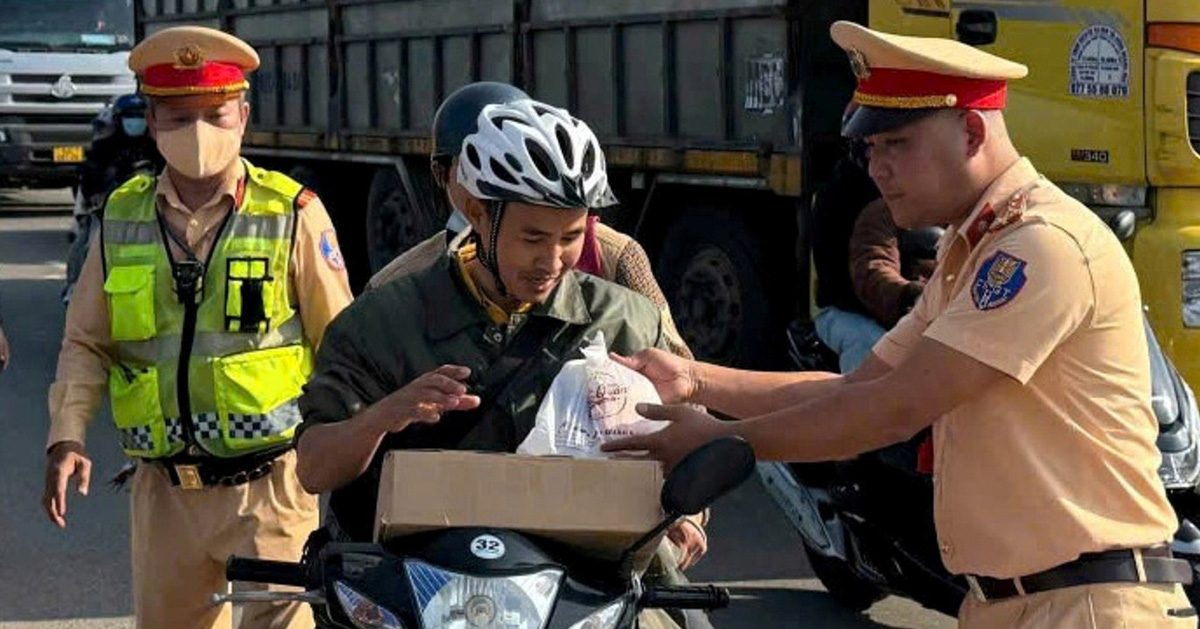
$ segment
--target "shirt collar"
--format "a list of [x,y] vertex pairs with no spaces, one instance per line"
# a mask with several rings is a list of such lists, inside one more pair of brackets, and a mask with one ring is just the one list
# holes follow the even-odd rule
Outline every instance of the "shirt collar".
[[230,170],[225,180],[213,196],[199,207],[195,208],[188,208],[182,201],[171,177],[169,169],[164,169],[157,180],[157,196],[170,207],[187,214],[195,214],[217,206],[228,199],[233,201],[233,208],[236,210],[240,203],[246,172],[245,164],[240,159],[236,168]]
[[1023,199],[1019,198],[1019,193],[1035,184],[1041,177],[1028,158],[1021,158],[991,183],[967,218],[954,226],[955,235],[966,241],[970,247],[976,246],[989,231],[1010,223],[1021,215],[1019,210],[1023,208]]
[[[455,251],[439,257],[430,271],[419,275],[416,280],[425,304],[425,320],[429,323],[428,334],[433,341],[445,339],[469,327],[477,325],[488,325],[492,322],[484,306],[472,296],[457,267]],[[576,271],[568,271],[545,303],[536,306],[529,312],[529,316],[552,318],[569,324],[582,325],[592,322]]]

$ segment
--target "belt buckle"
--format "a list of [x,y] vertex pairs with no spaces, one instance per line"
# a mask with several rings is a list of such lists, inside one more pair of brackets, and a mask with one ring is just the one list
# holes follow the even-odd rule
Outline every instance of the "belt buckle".
[[174,468],[179,481],[180,488],[186,490],[196,490],[203,489],[204,486],[199,473],[197,465],[175,465]]

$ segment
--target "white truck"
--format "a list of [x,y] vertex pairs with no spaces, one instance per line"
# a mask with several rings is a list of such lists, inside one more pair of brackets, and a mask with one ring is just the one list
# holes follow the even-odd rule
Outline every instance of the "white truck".
[[127,65],[128,52],[134,42],[134,18],[132,0],[0,0],[0,89],[0,186],[59,187],[74,185],[77,167],[92,136],[92,120],[117,96],[135,91],[135,80]]

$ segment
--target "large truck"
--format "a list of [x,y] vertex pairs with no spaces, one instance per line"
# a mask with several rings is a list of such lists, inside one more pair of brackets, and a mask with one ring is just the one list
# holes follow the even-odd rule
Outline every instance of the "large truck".
[[136,82],[126,63],[134,37],[134,13],[132,0],[54,0],[50,2],[32,2],[28,0],[0,0],[0,121],[0,186],[63,187],[75,184],[77,167],[93,134],[92,121],[116,96],[134,91]]
[[264,63],[253,83],[246,153],[315,187],[331,208],[357,280],[438,228],[444,219],[431,201],[428,130],[435,107],[453,88],[473,80],[504,80],[522,87],[541,100],[567,107],[600,134],[621,205],[604,219],[636,236],[649,252],[683,333],[698,355],[717,362],[770,367],[783,354],[785,322],[810,313],[809,225],[809,202],[843,149],[838,123],[855,85],[845,54],[827,36],[830,23],[845,18],[897,33],[952,37],[1028,64],[1032,75],[1013,86],[1009,118],[1017,143],[1047,175],[1125,231],[1151,318],[1168,353],[1195,387],[1200,380],[1200,214],[1200,5],[1184,0],[138,0],[138,36],[179,23],[201,23],[235,33],[258,48]]

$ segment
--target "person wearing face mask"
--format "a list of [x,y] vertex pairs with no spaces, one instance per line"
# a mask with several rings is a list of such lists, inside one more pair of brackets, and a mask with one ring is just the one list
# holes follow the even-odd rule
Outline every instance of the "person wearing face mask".
[[75,216],[76,224],[75,237],[68,253],[66,284],[62,294],[64,303],[68,303],[89,247],[92,230],[99,220],[99,213],[108,195],[121,184],[139,172],[159,172],[165,164],[152,138],[148,134],[145,115],[147,102],[141,94],[125,94],[116,99],[107,115],[98,116],[93,125],[95,131],[91,144],[79,169]]
[[[301,420],[297,400],[327,325],[352,299],[344,264],[328,214],[317,196],[283,175],[258,168],[238,155],[249,115],[247,74],[258,66],[258,56],[248,44],[216,30],[176,26],[156,33],[136,46],[128,59],[148,100],[147,128],[168,165],[158,176],[138,174],[107,196],[99,237],[94,239],[69,308],[56,379],[49,392],[50,424],[43,509],[55,525],[66,527],[68,484],[74,482],[80,495],[88,494],[92,466],[84,448],[86,429],[107,392],[123,450],[136,464],[130,495],[134,606],[138,627],[206,628],[231,626],[230,608],[210,605],[211,593],[225,591],[224,562],[232,554],[297,561],[309,533],[319,525],[317,499],[303,490],[295,475],[294,431]],[[314,626],[309,608],[296,603],[246,608],[240,627],[301,629]]]

